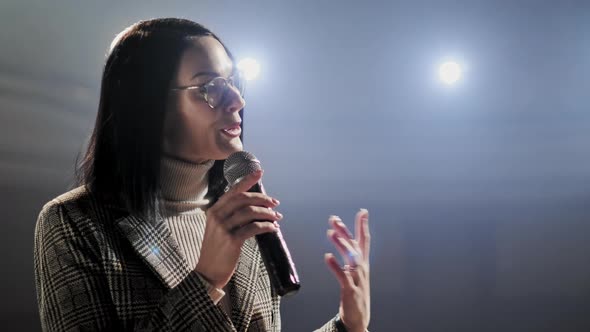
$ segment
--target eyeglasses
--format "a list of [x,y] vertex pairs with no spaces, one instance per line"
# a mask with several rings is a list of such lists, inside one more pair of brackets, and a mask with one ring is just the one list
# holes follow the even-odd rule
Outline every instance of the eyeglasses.
[[238,73],[226,78],[220,76],[214,78],[210,81],[202,85],[195,85],[173,88],[170,90],[177,91],[187,90],[197,92],[200,97],[204,99],[212,109],[214,109],[226,103],[231,87],[235,88],[242,98],[244,95],[244,85],[240,74]]

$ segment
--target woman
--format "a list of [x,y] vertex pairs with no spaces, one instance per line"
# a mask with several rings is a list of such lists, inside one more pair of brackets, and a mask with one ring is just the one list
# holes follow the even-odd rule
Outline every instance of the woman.
[[[79,169],[81,186],[56,198],[44,206],[37,223],[35,238],[35,268],[38,299],[43,330],[121,330],[280,331],[279,297],[272,288],[254,238],[256,234],[276,231],[282,215],[276,211],[279,201],[264,194],[245,192],[263,176],[260,172],[248,176],[226,193],[222,170],[223,161],[232,153],[242,149],[243,91],[231,54],[217,36],[199,24],[186,20],[169,18],[138,22],[119,34],[111,46],[103,74],[99,109],[95,126],[88,149]],[[369,322],[368,211],[362,210],[356,215],[356,239],[337,217],[331,217],[328,235],[345,259],[348,268],[341,269],[333,254],[327,254],[325,259],[341,286],[341,301],[338,315],[321,327],[320,331],[365,331]]]

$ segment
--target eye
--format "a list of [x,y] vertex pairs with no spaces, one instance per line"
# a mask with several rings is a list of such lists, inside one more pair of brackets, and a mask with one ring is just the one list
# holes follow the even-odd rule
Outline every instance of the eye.
[[206,85],[206,92],[207,100],[213,107],[217,107],[222,102],[226,92],[226,87],[227,85],[225,79],[219,77],[216,78]]

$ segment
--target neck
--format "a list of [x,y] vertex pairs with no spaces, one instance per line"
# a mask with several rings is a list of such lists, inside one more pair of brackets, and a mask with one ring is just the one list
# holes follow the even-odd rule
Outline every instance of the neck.
[[162,206],[165,214],[176,214],[195,213],[202,212],[210,202],[206,196],[208,189],[208,179],[209,171],[214,164],[214,160],[209,160],[202,163],[194,163],[167,156],[162,156],[160,166],[160,181],[163,197]]
[[191,159],[175,155],[170,154],[165,151],[162,151],[162,159],[167,159],[175,161],[177,161],[188,164],[198,165],[202,164],[206,164],[210,161],[212,160],[208,159],[198,158]]

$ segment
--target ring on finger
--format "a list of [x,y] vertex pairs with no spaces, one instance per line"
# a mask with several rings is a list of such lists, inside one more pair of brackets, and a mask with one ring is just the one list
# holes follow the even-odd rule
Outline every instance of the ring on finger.
[[357,270],[357,266],[355,265],[351,265],[347,264],[343,266],[342,269],[344,271],[352,272],[356,272]]

